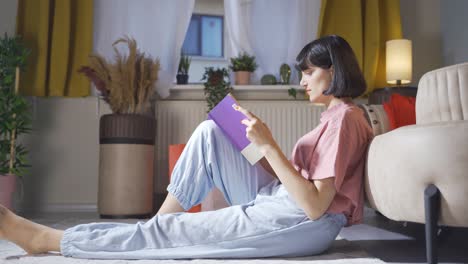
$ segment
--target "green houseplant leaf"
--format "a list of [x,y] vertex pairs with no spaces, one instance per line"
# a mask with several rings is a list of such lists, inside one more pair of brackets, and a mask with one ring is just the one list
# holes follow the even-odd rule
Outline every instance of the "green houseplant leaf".
[[255,56],[251,56],[245,52],[240,54],[239,55],[238,57],[234,57],[230,59],[230,63],[229,67],[232,71],[236,72],[237,71],[244,71],[253,72],[257,69],[258,65],[257,65],[255,60]]
[[26,57],[30,54],[30,50],[25,47],[22,42],[20,36],[9,37],[5,32],[4,37],[0,38],[0,87],[5,88],[13,88],[15,79],[15,75],[16,67],[18,67],[22,70],[24,70],[26,63]]
[[178,74],[188,75],[189,70],[191,62],[191,57],[188,56],[183,53],[181,53],[180,62],[179,60]]
[[23,176],[26,172],[26,168],[30,166],[27,163],[27,156],[28,152],[26,148],[18,143],[17,139],[20,135],[31,132],[31,125],[30,106],[26,99],[22,96],[17,94],[15,90],[16,68],[24,69],[26,65],[26,59],[30,52],[23,44],[19,36],[9,37],[6,33],[3,38],[0,38],[0,174],[14,174],[18,176]]
[[208,110],[207,112],[211,111],[226,95],[232,91],[232,87],[230,86],[228,69],[224,68],[218,68],[216,69],[212,67],[206,67],[205,72],[203,76],[202,81],[204,81],[204,90],[205,98],[207,102]]

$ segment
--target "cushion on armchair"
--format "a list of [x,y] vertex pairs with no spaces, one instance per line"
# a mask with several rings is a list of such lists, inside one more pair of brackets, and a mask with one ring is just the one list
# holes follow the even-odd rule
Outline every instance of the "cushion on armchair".
[[415,105],[416,99],[415,97],[401,95],[396,93],[391,95],[390,101],[384,103],[383,106],[387,115],[389,122],[390,126],[390,130],[396,129],[396,128],[408,125],[412,125],[416,123]]

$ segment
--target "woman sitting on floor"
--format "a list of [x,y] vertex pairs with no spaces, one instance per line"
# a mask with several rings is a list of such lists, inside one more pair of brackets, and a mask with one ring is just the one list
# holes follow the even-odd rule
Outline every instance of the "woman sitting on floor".
[[[322,113],[319,125],[298,140],[289,159],[283,154],[268,128],[257,116],[245,109],[239,108],[247,117],[243,122],[246,127],[246,137],[265,153],[265,158],[253,166],[237,151],[212,120],[204,121],[196,128],[175,167],[169,184],[167,197],[157,214],[148,221],[134,224],[116,223],[94,223],[78,225],[62,231],[37,224],[16,215],[0,205],[0,239],[10,240],[31,254],[58,250],[64,256],[79,258],[112,259],[244,258],[273,257],[277,256],[292,257],[318,254],[326,250],[335,239],[342,227],[360,223],[363,213],[363,189],[364,165],[367,147],[372,137],[372,132],[362,112],[351,100],[366,91],[365,81],[350,45],[340,36],[327,36],[306,44],[297,57],[297,66],[303,73],[300,84],[309,96],[310,102],[326,104],[327,109]],[[202,201],[214,186],[219,189],[230,206],[219,210],[188,214],[183,212]]]

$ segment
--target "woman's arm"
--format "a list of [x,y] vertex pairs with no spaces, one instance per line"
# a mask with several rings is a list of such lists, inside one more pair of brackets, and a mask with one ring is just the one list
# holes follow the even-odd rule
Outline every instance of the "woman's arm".
[[334,181],[334,177],[326,178],[322,180],[316,180],[313,182],[307,180],[295,169],[282,152],[274,139],[268,127],[257,117],[242,107],[237,107],[237,110],[245,114],[248,118],[241,121],[246,127],[246,137],[252,142],[256,144],[265,155],[267,161],[275,174],[285,187],[288,192],[311,220],[315,220],[324,214],[330,205],[336,192]]
[[331,177],[320,180],[308,181],[297,172],[280,149],[276,143],[264,149],[266,158],[279,179],[285,187],[288,192],[311,220],[315,220],[324,214],[330,205],[336,193],[334,182],[334,177]]
[[263,158],[259,161],[262,167],[269,173],[276,178],[279,179],[278,177],[267,160],[265,157]]

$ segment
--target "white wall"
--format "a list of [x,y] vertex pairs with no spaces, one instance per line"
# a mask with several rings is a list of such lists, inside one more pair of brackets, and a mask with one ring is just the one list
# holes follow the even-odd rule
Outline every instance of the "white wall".
[[17,0],[0,0],[0,34],[3,38],[5,31],[9,36],[14,34],[15,32],[16,18],[17,4]]
[[431,70],[441,67],[443,63],[441,43],[442,43],[440,8],[441,0],[401,0],[401,14],[403,33],[403,37],[412,40],[413,48],[413,76],[411,85],[417,86],[420,78],[423,74]]
[[443,61],[444,65],[451,65],[464,62],[468,62],[468,32],[467,28],[468,24],[468,1],[464,0],[444,0],[441,6],[441,20],[442,42],[442,47]]
[[[96,210],[98,183],[99,145],[99,119],[101,115],[111,112],[106,104],[99,104],[97,97],[73,98],[62,98],[54,97],[50,98],[30,97],[33,121],[31,134],[24,136],[20,139],[30,151],[29,160],[32,167],[24,178],[24,191],[25,195],[19,207],[26,211],[59,211],[63,210],[90,211]],[[73,205],[72,209],[69,205]]]
[[400,0],[403,31],[404,37],[413,41],[413,85],[417,85],[420,78],[426,72],[442,67],[464,62],[468,62],[468,32],[466,28],[468,24],[468,1],[464,0]]

